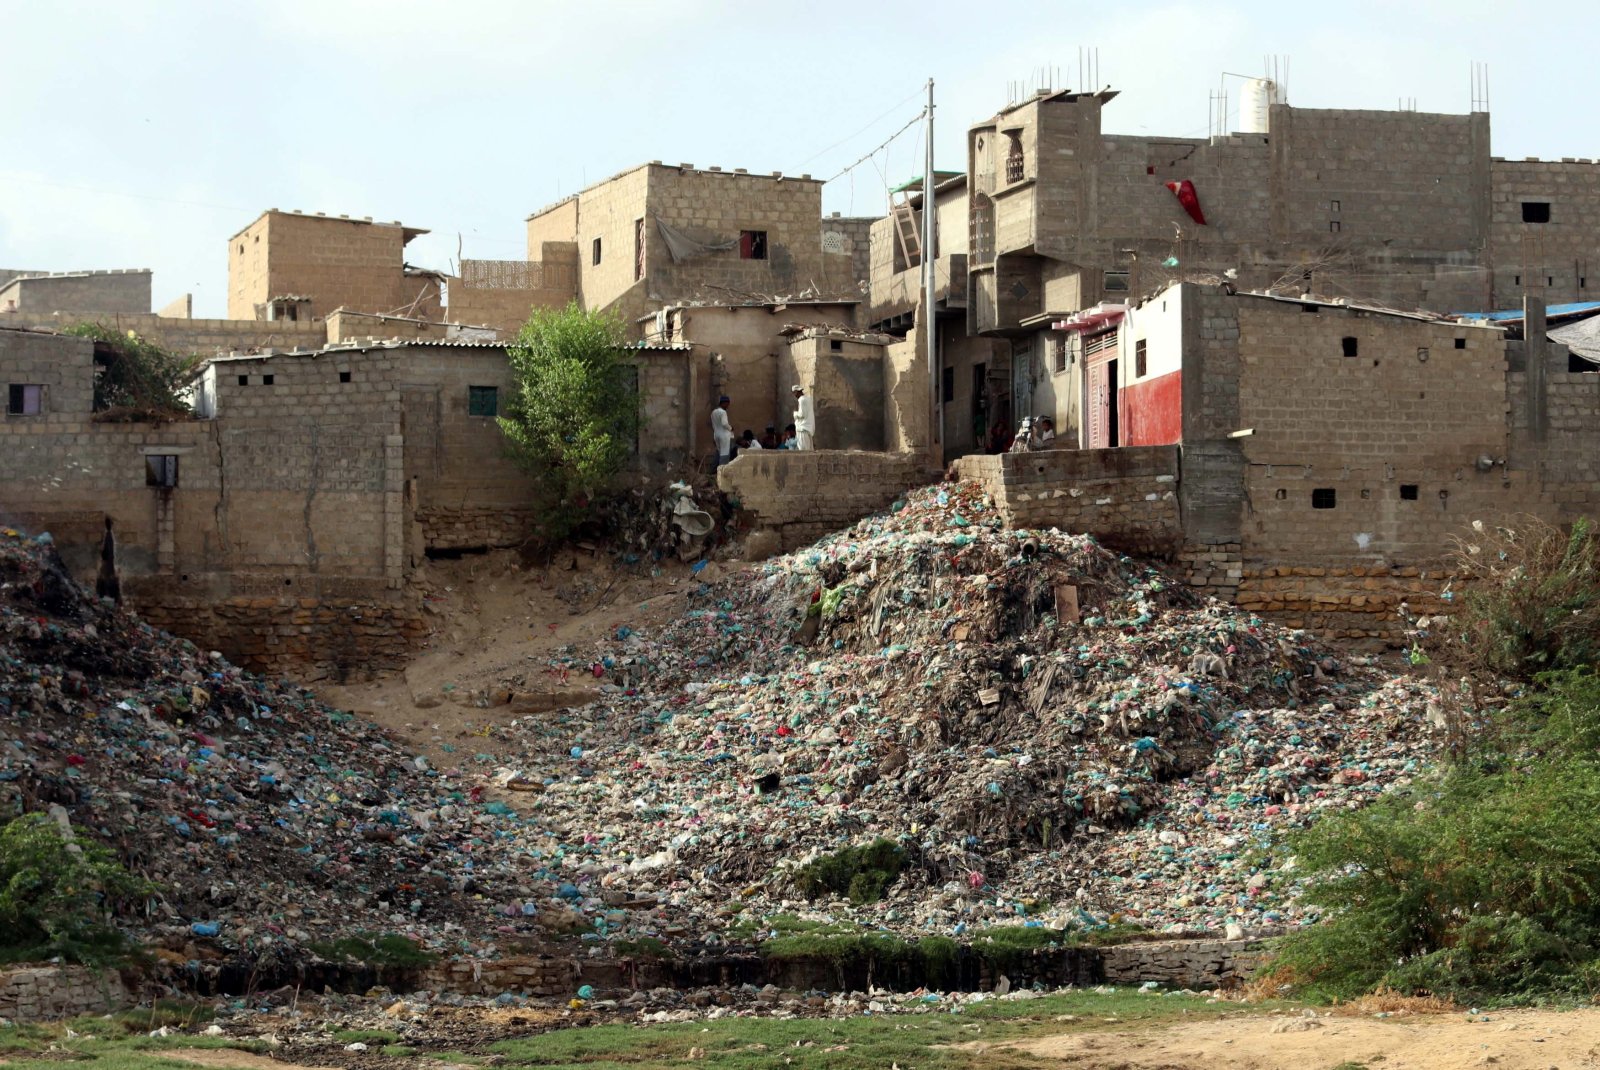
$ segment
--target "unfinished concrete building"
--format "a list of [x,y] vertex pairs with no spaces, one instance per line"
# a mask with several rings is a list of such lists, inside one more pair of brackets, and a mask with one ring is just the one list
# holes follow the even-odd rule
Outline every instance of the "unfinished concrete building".
[[324,318],[337,308],[440,320],[443,303],[441,274],[412,267],[405,262],[405,246],[416,237],[429,232],[424,229],[345,216],[312,215],[270,209],[228,239],[228,316],[234,320],[303,321]]
[[655,161],[618,174],[537,212],[527,219],[528,260],[545,256],[546,242],[576,246],[578,267],[577,298],[586,309],[615,308],[628,323],[669,304],[735,302],[775,298],[860,297],[865,279],[857,274],[868,250],[860,247],[867,222],[822,218],[820,182],[809,175],[753,174],[745,170],[699,169],[690,164],[671,166]]

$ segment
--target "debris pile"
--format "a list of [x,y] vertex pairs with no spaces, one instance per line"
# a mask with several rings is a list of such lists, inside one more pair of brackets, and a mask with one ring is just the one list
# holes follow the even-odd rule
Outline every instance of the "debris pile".
[[[588,666],[606,682],[603,699],[589,707],[517,721],[509,734],[526,742],[522,766],[501,774],[538,794],[529,817],[549,832],[548,869],[580,912],[633,896],[698,914],[701,935],[721,917],[804,907],[786,874],[819,856],[881,836],[900,842],[914,860],[881,904],[818,904],[903,931],[944,932],[1020,917],[1051,925],[1102,924],[1112,919],[1172,930],[1270,926],[1298,921],[1290,861],[1269,851],[1277,832],[1329,806],[1357,805],[1412,775],[1431,752],[1420,684],[1386,679],[1366,662],[1333,656],[1300,636],[1192,592],[1149,565],[1107,550],[1085,535],[1007,531],[974,486],[957,484],[915,492],[889,512],[764,566],[700,588],[679,620],[652,637],[621,627]],[[684,936],[682,925],[651,931],[647,920],[612,911],[620,931]],[[571,651],[566,666],[581,669],[590,651]]]
[[476,853],[497,835],[470,789],[452,790],[437,773],[370,724],[319,703],[308,689],[257,678],[160,631],[80,588],[67,573],[47,534],[34,538],[0,528],[0,815],[62,808],[71,821],[115,848],[125,864],[163,889],[148,918],[133,923],[157,938],[219,937],[226,945],[267,955],[362,931],[416,935],[439,951],[482,942],[484,906],[475,896],[500,871],[479,872]]
[[[763,937],[779,914],[819,914],[912,935],[958,936],[1000,923],[1080,928],[1125,923],[1168,931],[1224,932],[1302,922],[1292,861],[1276,848],[1281,833],[1329,807],[1356,806],[1411,778],[1432,754],[1425,687],[1196,594],[1148,564],[1109,551],[1085,535],[1009,531],[974,485],[949,484],[908,494],[896,507],[796,553],[737,571],[705,568],[665,627],[620,623],[602,640],[517,669],[593,679],[601,697],[586,705],[525,714],[494,726],[500,760],[462,753],[459,769],[437,768],[393,738],[294,685],[257,679],[81,591],[44,538],[0,531],[0,803],[8,813],[58,806],[166,890],[143,928],[192,958],[197,940],[263,957],[329,947],[356,933],[374,947],[400,935],[435,953],[485,958],[566,938],[598,956],[653,941],[702,951]],[[844,886],[874,893],[807,901],[796,871],[878,838],[892,842],[904,867]],[[653,556],[679,544],[668,510],[648,505],[630,552]]]

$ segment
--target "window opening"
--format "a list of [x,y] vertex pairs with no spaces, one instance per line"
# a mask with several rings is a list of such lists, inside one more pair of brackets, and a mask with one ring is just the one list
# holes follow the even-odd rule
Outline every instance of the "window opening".
[[1341,200],[1332,200],[1330,203],[1330,212],[1335,213],[1339,213],[1341,210]]
[[472,416],[487,417],[493,417],[497,415],[498,409],[498,391],[496,386],[469,386],[468,409],[468,414]]
[[949,403],[953,401],[954,391],[954,368],[946,367],[941,370],[941,398],[943,403]]
[[10,384],[8,394],[8,415],[41,415],[42,411],[43,386],[39,384]]
[[173,488],[178,486],[179,457],[175,455],[147,455],[146,460],[146,486]]
[[1531,201],[1521,203],[1522,222],[1526,223],[1539,224],[1549,223],[1551,218],[1551,207],[1550,202],[1543,202]]
[[338,373],[339,383],[350,383],[352,380],[352,373],[349,371],[341,371]]
[[1415,484],[1401,484],[1399,490],[1400,500],[1414,501],[1419,499],[1419,485]]
[[237,385],[242,386],[247,386],[249,379],[248,375],[239,375],[237,378]]
[[747,260],[766,260],[768,256],[767,231],[745,230],[740,233],[740,258]]
[[1520,274],[1514,276],[1514,285],[1521,285],[1522,281],[1522,278]]
[[1466,339],[1462,338],[1456,338],[1454,341],[1454,348],[1458,350],[1462,350],[1466,349]]
[[1358,355],[1358,341],[1356,337],[1350,336],[1344,336],[1341,341],[1343,357],[1354,357]]
[[1009,143],[1006,165],[1006,179],[1008,184],[1019,182],[1023,180],[1025,172],[1025,163],[1020,132],[1007,132]]
[[262,381],[263,385],[274,385],[275,381],[275,376],[271,374],[262,375]]
[[1332,488],[1317,488],[1312,490],[1312,509],[1334,509],[1336,505],[1336,490]]
[[1142,339],[1135,342],[1135,374],[1138,379],[1147,376],[1147,341]]
[[830,339],[830,351],[838,352],[843,350],[843,344],[842,340],[836,339]]
[[1067,338],[1063,336],[1054,340],[1054,371],[1058,373],[1066,372],[1068,366],[1069,343]]
[[1341,232],[1341,222],[1337,220],[1331,220],[1329,224],[1329,229],[1330,233],[1336,233]]
[[599,236],[592,240],[592,264],[597,266],[601,264],[602,260],[602,240]]
[[645,269],[645,220],[641,218],[635,221],[635,268],[634,277],[635,281],[643,280]]
[[1127,292],[1130,288],[1130,271],[1105,271],[1103,278],[1103,290],[1110,292]]

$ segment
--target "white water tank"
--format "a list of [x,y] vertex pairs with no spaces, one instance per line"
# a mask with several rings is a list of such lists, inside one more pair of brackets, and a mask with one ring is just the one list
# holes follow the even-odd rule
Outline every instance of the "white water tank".
[[1239,114],[1239,133],[1267,134],[1269,130],[1271,106],[1279,102],[1278,86],[1273,80],[1264,78],[1246,80],[1244,84]]

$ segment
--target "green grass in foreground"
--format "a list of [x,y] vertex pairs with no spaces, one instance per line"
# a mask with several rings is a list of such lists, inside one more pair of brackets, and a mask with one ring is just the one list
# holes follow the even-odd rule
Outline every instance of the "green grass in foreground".
[[[763,1070],[780,1065],[789,1070],[879,1070],[897,1063],[906,1070],[1041,1070],[1042,1062],[1021,1054],[994,1050],[994,1045],[1035,1036],[1246,1013],[1264,1013],[1287,1004],[1209,1003],[1204,997],[1117,990],[1105,994],[1083,991],[1024,1001],[983,1002],[961,1010],[856,1017],[843,1020],[779,1020],[751,1018],[641,1026],[622,1024],[567,1029],[497,1042],[488,1049],[506,1070],[651,1070],[683,1066],[684,1070]],[[89,1070],[195,1070],[194,1064],[171,1059],[163,1052],[184,1048],[234,1049],[260,1053],[265,1045],[229,1038],[177,1033],[161,1039],[129,1031],[129,1025],[148,1023],[150,1011],[103,1018],[80,1018],[60,1023],[22,1025],[0,1029],[0,1062],[6,1070],[59,1070],[66,1060]],[[427,1050],[392,1043],[374,1050],[397,1061],[421,1058],[464,1063],[486,1062],[482,1055]],[[156,1009],[163,1018],[187,1013],[176,1005]]]
[[[1261,1013],[1284,1004],[1207,1003],[1206,998],[1119,990],[1109,994],[1079,992],[1025,1001],[982,1003],[955,1013],[898,1014],[835,1020],[726,1019],[651,1026],[612,1025],[566,1030],[492,1044],[505,1066],[577,1070],[634,1070],[680,1066],[700,1070],[759,1070],[782,1064],[790,1070],[879,1070],[897,1063],[905,1070],[1022,1070],[1045,1065],[1023,1054],[963,1049],[959,1045],[992,1044],[1034,1036],[1192,1017],[1213,1018],[1234,1012]],[[698,1047],[704,1054],[692,1060],[689,1053]]]

